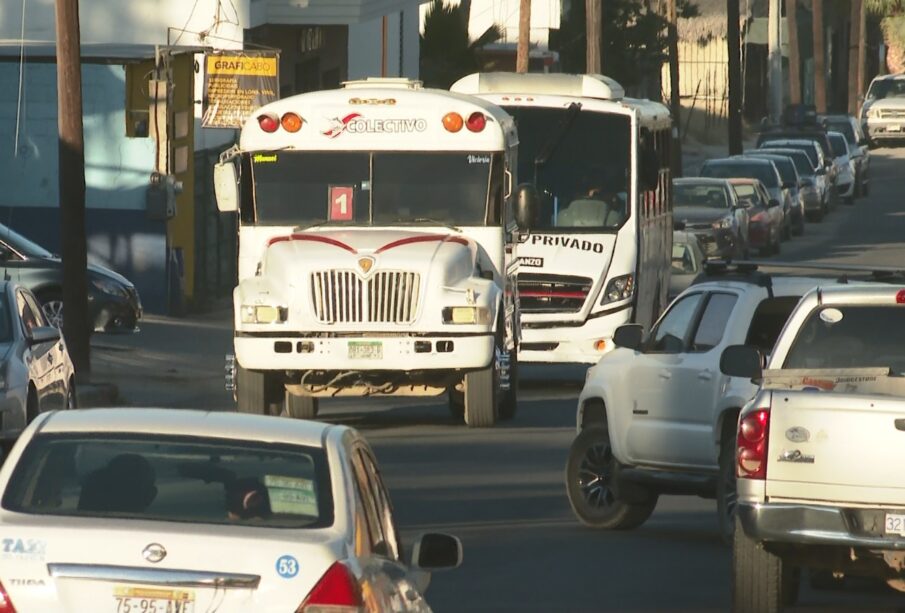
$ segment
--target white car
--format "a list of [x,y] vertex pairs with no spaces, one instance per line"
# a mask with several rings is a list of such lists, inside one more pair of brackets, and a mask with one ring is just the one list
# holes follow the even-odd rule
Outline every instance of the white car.
[[0,411],[2,415],[2,428],[0,438],[3,446],[8,448],[25,427],[42,412],[53,409],[76,408],[76,395],[74,369],[60,331],[48,324],[36,298],[30,291],[10,281],[0,281]]
[[415,545],[410,557],[403,551],[389,498],[371,449],[363,437],[348,427],[234,413],[155,409],[93,409],[43,414],[24,432],[0,471],[0,610],[9,603],[20,613],[107,611],[111,613],[177,613],[281,611],[350,613],[354,611],[430,611],[423,597],[431,570],[459,566],[462,546],[455,536],[425,533]]
[[828,130],[827,135],[833,148],[834,162],[837,169],[837,194],[846,204],[850,204],[854,203],[856,188],[856,173],[855,164],[852,159],[850,149],[843,133]]
[[568,497],[577,518],[588,526],[606,529],[628,529],[640,526],[652,514],[660,494],[698,495],[716,499],[721,531],[727,542],[732,536],[735,501],[734,469],[735,429],[739,411],[758,389],[747,379],[727,376],[720,373],[720,357],[724,347],[747,342],[769,353],[788,316],[803,295],[821,281],[812,278],[774,276],[740,266],[720,268],[712,264],[707,266],[708,279],[694,284],[677,297],[644,340],[639,326],[631,323],[616,330],[617,349],[606,355],[589,372],[579,399],[577,419],[578,436],[572,444],[566,472]]

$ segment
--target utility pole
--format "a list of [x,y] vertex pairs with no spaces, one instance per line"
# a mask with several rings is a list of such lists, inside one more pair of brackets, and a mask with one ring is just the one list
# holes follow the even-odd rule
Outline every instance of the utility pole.
[[59,191],[63,277],[63,302],[64,306],[63,329],[68,351],[80,380],[86,380],[90,373],[90,353],[87,305],[87,255],[85,221],[85,189],[80,44],[78,0],[55,0],[59,153]]
[[683,172],[682,164],[681,137],[678,128],[681,124],[680,80],[677,25],[677,13],[676,0],[667,0],[668,43],[670,86],[670,110],[673,122],[673,137],[671,151],[671,173],[673,177],[681,177]]
[[798,37],[797,14],[797,0],[786,0],[786,19],[788,32],[787,33],[789,53],[789,85],[790,101],[792,105],[800,104],[802,100],[800,70],[800,53]]
[[866,92],[866,52],[867,40],[866,21],[866,8],[862,2],[859,18],[859,28],[858,65],[858,106],[856,116],[860,115],[860,108]]
[[586,73],[591,74],[602,74],[602,54],[601,50],[602,28],[602,0],[586,0]]
[[863,7],[862,0],[851,0],[851,8],[849,32],[849,67],[848,90],[848,113],[857,117],[859,108],[859,83],[861,79],[862,71],[861,61],[863,45],[862,38],[864,34],[861,30]]
[[782,114],[783,96],[782,62],[781,43],[781,11],[780,0],[769,0],[768,17],[768,47],[769,69],[769,116],[771,123],[776,124],[780,123]]
[[727,26],[728,93],[728,147],[730,156],[743,153],[742,137],[741,94],[742,85],[740,47],[739,0],[726,0]]
[[531,12],[531,0],[520,0],[519,29],[518,35],[517,52],[516,71],[520,73],[527,73],[529,69],[529,56],[530,34]]
[[826,94],[826,78],[823,0],[812,0],[813,10],[813,46],[814,68],[814,101],[817,113],[823,114],[827,111]]

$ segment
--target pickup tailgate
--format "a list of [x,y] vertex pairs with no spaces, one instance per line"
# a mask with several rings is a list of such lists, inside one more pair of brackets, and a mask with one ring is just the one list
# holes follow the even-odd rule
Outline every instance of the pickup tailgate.
[[811,391],[778,391],[774,391],[770,417],[766,493],[769,498],[781,498],[853,503],[857,504],[905,506],[905,399],[887,396]]

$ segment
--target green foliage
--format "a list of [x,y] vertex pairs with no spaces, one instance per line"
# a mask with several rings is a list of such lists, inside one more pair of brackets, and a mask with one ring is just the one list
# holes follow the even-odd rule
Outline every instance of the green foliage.
[[424,20],[424,31],[421,37],[421,54],[420,75],[426,86],[447,89],[458,79],[478,70],[477,52],[482,46],[495,42],[501,38],[503,34],[500,28],[495,25],[487,29],[478,39],[470,41],[467,24],[467,5],[453,6],[445,4],[444,0],[433,0]]
[[864,7],[868,13],[880,16],[890,16],[900,14],[905,12],[905,1],[901,0],[864,0]]

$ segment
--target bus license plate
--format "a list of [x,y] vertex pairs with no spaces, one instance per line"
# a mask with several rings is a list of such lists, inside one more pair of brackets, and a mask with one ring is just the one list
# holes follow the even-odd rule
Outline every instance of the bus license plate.
[[382,359],[383,355],[382,348],[382,341],[361,342],[351,341],[348,346],[348,357],[351,359]]
[[886,514],[885,523],[885,534],[893,534],[901,536],[905,536],[905,515],[901,514]]
[[114,613],[195,613],[194,602],[194,593],[183,590],[176,590],[149,588],[114,588]]

